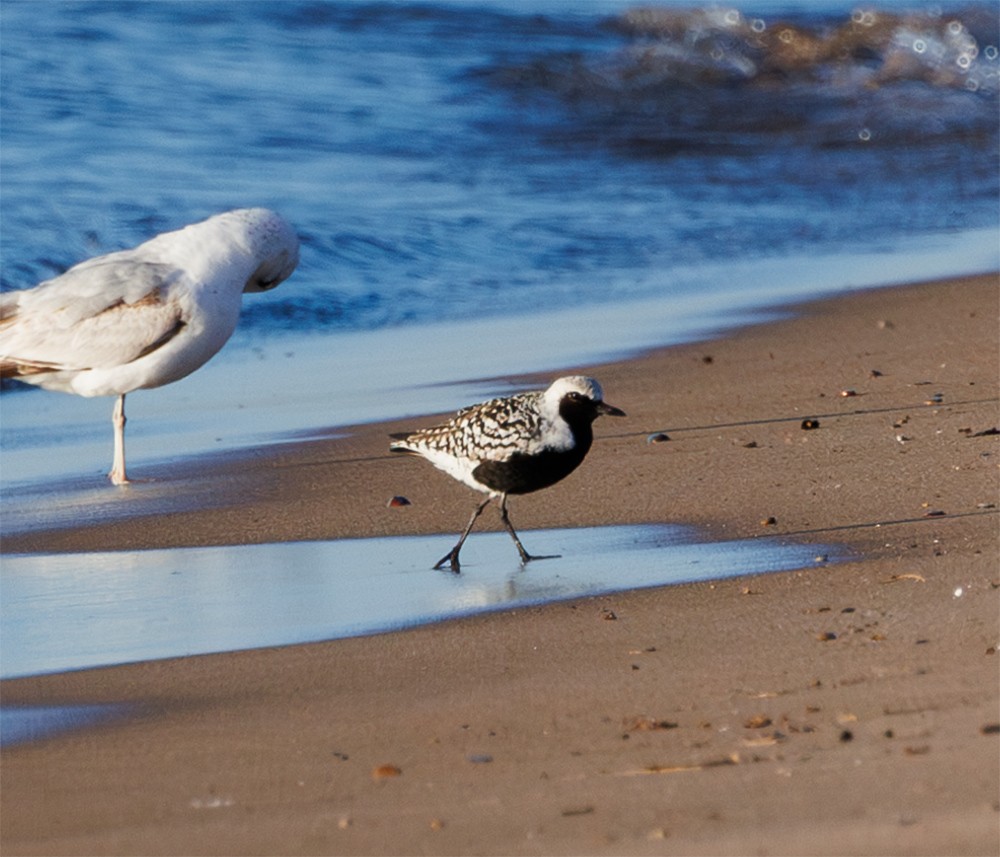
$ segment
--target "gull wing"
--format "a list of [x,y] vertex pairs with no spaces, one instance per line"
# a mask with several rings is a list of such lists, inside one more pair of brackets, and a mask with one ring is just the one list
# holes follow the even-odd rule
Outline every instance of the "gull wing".
[[53,316],[52,323],[68,327],[119,303],[136,304],[156,289],[162,290],[183,279],[183,271],[169,264],[142,259],[136,251],[126,250],[91,259],[74,266],[62,274],[30,289],[6,293],[0,296],[0,319],[6,321],[9,315],[48,314]]
[[129,250],[81,263],[63,274],[32,289],[5,293],[0,298],[0,357],[5,375],[31,374],[53,370],[79,370],[122,365],[154,351],[178,333],[186,319],[175,287],[185,275],[173,266],[134,259]]

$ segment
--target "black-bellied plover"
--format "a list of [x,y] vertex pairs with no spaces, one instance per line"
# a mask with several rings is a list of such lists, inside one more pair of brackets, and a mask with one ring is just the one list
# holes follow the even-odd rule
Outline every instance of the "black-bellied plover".
[[447,562],[454,571],[460,570],[459,553],[476,520],[492,499],[499,498],[501,520],[514,541],[523,562],[541,558],[528,555],[508,518],[507,495],[529,493],[550,486],[564,478],[580,464],[591,447],[593,438],[592,423],[600,415],[625,416],[623,411],[604,402],[601,387],[595,379],[579,376],[558,378],[545,391],[531,391],[492,400],[461,410],[447,423],[408,434],[394,435],[391,451],[420,455],[462,483],[489,495],[475,510],[454,548],[433,567],[441,569]]
[[0,295],[0,377],[13,378],[51,390],[87,396],[114,395],[114,460],[109,476],[114,485],[127,483],[124,449],[124,395],[138,389],[157,387],[186,377],[216,354],[231,336],[239,318],[242,293],[264,291],[287,279],[299,262],[299,240],[289,224],[273,211],[256,208],[230,211],[179,230],[160,235],[134,248],[90,259],[37,286]]

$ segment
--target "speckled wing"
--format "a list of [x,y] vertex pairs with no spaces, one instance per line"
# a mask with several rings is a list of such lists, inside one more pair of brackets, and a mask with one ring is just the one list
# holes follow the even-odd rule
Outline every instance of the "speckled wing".
[[136,260],[128,250],[79,264],[62,275],[30,289],[0,295],[0,358],[5,376],[51,370],[76,370],[121,365],[151,352],[171,338],[184,324],[182,307],[172,288],[185,274],[171,265]]
[[529,392],[492,400],[461,410],[447,423],[412,433],[392,446],[398,451],[411,451],[419,454],[425,450],[441,452],[456,458],[472,460],[506,461],[512,454],[530,452],[539,441],[542,427],[538,407],[541,393]]

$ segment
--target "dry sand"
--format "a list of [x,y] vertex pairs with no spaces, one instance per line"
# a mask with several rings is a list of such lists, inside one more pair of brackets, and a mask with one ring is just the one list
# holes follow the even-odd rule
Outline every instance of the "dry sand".
[[[512,501],[512,516],[520,528],[668,521],[699,524],[714,537],[769,535],[848,545],[858,560],[793,572],[641,591],[495,614],[380,636],[12,680],[0,684],[5,705],[123,701],[135,707],[122,721],[2,751],[1,847],[6,854],[1000,854],[998,475],[1000,437],[975,434],[998,426],[998,279],[989,276],[870,292],[807,305],[791,320],[756,326],[720,340],[668,349],[612,365],[588,368],[630,419],[598,422],[596,445],[580,470],[550,491]],[[400,426],[362,426],[336,438],[145,475],[191,481],[191,504],[101,526],[8,537],[6,551],[86,550],[456,531],[472,509],[473,494],[419,460],[387,456],[386,434]],[[410,508],[386,507],[395,493],[411,498]],[[669,442],[646,443],[652,432],[666,432]]]

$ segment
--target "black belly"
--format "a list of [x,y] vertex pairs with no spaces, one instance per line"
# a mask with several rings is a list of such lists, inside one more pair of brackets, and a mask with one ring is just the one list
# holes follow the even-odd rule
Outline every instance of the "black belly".
[[566,451],[544,451],[535,455],[514,454],[508,460],[500,462],[488,461],[477,466],[473,472],[475,479],[492,490],[508,494],[525,494],[553,485],[568,475],[581,463],[587,452],[587,447],[579,444],[576,448]]

